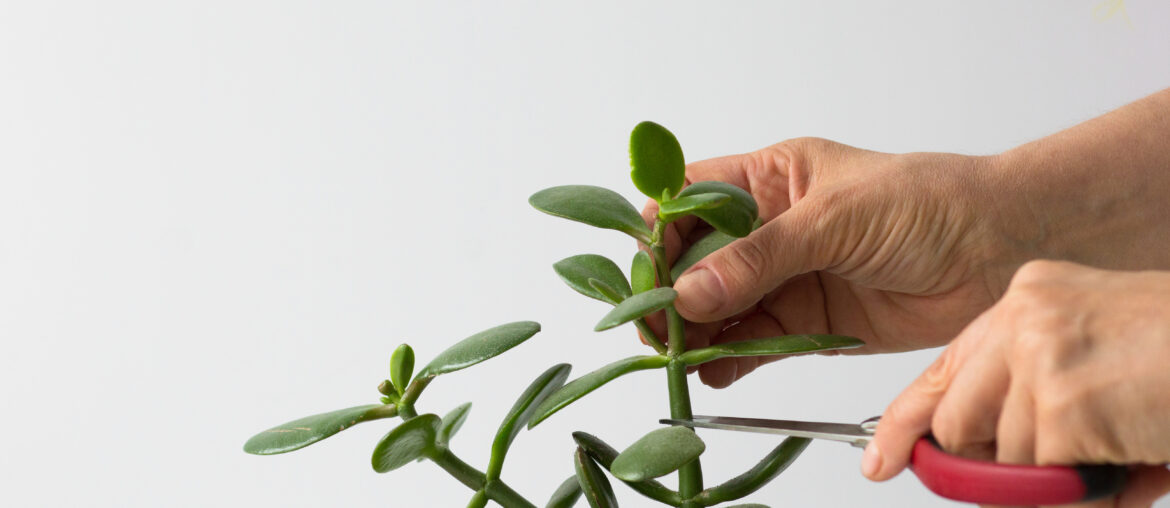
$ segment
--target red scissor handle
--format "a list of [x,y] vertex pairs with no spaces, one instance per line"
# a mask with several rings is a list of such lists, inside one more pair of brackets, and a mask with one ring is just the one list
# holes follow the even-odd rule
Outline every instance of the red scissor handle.
[[1002,505],[1055,505],[1075,503],[1094,499],[1117,493],[1125,484],[1127,472],[1126,466],[1110,465],[1047,466],[1014,465],[962,458],[944,451],[933,437],[928,435],[920,439],[913,448],[911,459],[911,469],[925,486],[940,496],[954,500],[974,503]]

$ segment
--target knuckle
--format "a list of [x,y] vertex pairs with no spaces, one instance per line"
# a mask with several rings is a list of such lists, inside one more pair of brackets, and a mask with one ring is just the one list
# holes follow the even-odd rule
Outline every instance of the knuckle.
[[1012,279],[1011,286],[1044,283],[1055,280],[1059,280],[1068,270],[1071,263],[1062,261],[1046,260],[1033,260],[1024,264],[1017,270]]
[[1032,374],[1055,375],[1072,365],[1085,343],[1084,337],[1078,330],[1079,325],[1076,319],[1068,314],[1064,307],[1059,303],[1060,297],[1040,295],[1026,303],[1019,305],[1016,309],[1014,332],[1009,360],[1015,369],[1028,369]]
[[923,373],[918,382],[920,390],[929,393],[936,393],[945,392],[949,386],[951,380],[954,376],[958,367],[958,361],[955,347],[948,347],[943,352]]
[[793,155],[803,153],[816,153],[825,152],[835,147],[837,143],[827,139],[818,137],[800,137],[788,139],[773,146],[787,155]]

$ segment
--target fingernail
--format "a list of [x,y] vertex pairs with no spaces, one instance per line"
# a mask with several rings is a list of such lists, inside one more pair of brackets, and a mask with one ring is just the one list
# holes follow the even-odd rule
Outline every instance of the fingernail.
[[694,314],[707,314],[717,310],[727,296],[719,278],[707,268],[701,268],[682,277],[675,286],[680,295],[678,304]]
[[882,459],[880,451],[875,443],[871,442],[866,447],[863,454],[861,466],[861,473],[868,478],[873,479],[880,469],[882,464]]

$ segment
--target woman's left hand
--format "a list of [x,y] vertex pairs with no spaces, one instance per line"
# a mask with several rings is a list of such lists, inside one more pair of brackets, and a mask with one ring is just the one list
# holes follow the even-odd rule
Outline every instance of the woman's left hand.
[[862,469],[867,478],[881,481],[892,477],[907,466],[913,444],[921,436],[932,432],[946,451],[960,455],[1017,464],[1083,464],[1106,463],[1135,465],[1126,488],[1118,497],[1094,502],[1090,506],[1145,507],[1170,490],[1170,473],[1164,465],[1170,461],[1170,272],[1126,272],[1099,270],[1065,262],[1035,261],[1019,269],[1002,299],[963,330],[938,359],[886,409],[874,439],[864,454]]

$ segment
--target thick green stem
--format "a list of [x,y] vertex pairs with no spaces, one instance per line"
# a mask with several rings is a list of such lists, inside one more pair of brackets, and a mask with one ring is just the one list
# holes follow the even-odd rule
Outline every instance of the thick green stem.
[[533,504],[500,480],[488,482],[484,473],[463,461],[453,454],[449,449],[444,448],[430,459],[467,487],[475,491],[484,491],[490,499],[507,508],[536,508]]
[[[686,374],[686,365],[677,361],[673,361],[666,367],[670,402],[671,417],[677,419],[688,419],[693,416],[690,401],[688,384]],[[679,494],[684,499],[683,508],[690,508],[700,506],[689,501],[689,500],[703,490],[702,472],[700,458],[696,459],[679,469]]]
[[[673,304],[666,308],[668,336],[667,353],[671,360],[666,369],[671,417],[677,419],[688,419],[693,416],[691,406],[685,364],[675,359],[686,350],[685,322]],[[682,508],[695,508],[700,506],[690,499],[703,490],[701,461],[697,458],[679,469],[679,493],[684,500]],[[650,247],[660,287],[673,287],[673,282],[665,251],[664,235],[666,226],[664,221],[658,220],[655,224]]]

